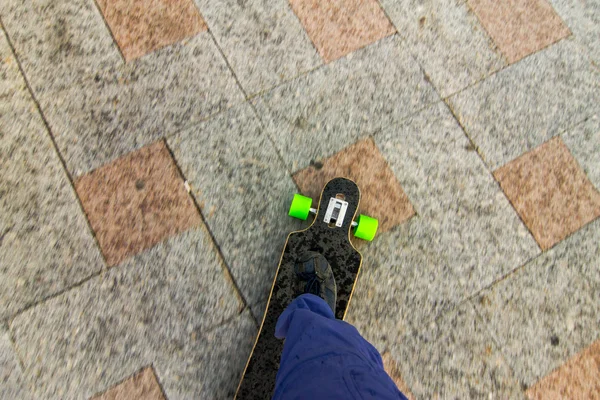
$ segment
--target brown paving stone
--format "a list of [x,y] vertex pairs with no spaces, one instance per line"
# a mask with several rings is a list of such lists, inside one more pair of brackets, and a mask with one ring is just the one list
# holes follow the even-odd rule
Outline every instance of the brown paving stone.
[[380,7],[376,0],[289,0],[292,8],[299,18],[318,51],[325,61],[329,62],[394,33],[395,29]]
[[102,394],[93,397],[91,400],[165,400],[164,396],[153,371],[151,367],[147,367],[140,372],[126,380],[116,385]]
[[531,399],[540,400],[551,400],[574,399],[600,400],[600,339],[575,356],[531,387],[526,391],[526,395]]
[[498,169],[493,174],[542,249],[546,250],[600,215],[600,194],[577,163],[560,137],[556,137]]
[[547,0],[468,0],[468,3],[496,44],[511,64],[522,58],[564,38],[570,34],[569,30]]
[[414,397],[410,390],[408,386],[403,379],[401,375],[398,367],[395,361],[392,357],[389,352],[382,353],[382,358],[385,370],[395,383],[399,390],[410,400],[414,400]]
[[313,198],[315,206],[318,201],[323,186],[331,179],[339,176],[352,179],[357,183],[361,191],[360,213],[379,219],[379,233],[384,232],[405,221],[415,214],[413,207],[387,163],[372,139],[368,138],[359,141],[322,162],[315,163],[307,168],[297,172],[292,176],[299,187],[302,194]]
[[169,45],[208,29],[197,8],[192,0],[97,0],[98,5],[114,37],[127,61],[137,58],[162,47]]
[[160,141],[127,155],[119,159],[77,179],[75,183],[76,190],[108,264],[113,267],[127,257],[138,253],[171,236],[200,224],[200,217],[191,198],[184,187],[182,178],[164,142]]

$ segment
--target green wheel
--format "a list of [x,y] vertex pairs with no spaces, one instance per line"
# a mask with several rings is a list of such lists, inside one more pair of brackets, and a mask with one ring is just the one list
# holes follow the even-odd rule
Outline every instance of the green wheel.
[[374,218],[361,214],[356,221],[357,225],[354,231],[354,236],[367,241],[372,241],[377,231],[378,225],[378,220]]
[[312,199],[308,197],[299,194],[295,194],[290,207],[288,215],[305,221],[308,217],[312,203]]

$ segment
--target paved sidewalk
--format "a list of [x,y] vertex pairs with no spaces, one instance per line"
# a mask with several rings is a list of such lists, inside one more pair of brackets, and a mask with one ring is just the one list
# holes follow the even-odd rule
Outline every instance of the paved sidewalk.
[[382,352],[387,370],[409,398],[600,399],[600,3],[596,0],[137,0],[2,0],[0,8],[0,399],[231,399],[253,344],[287,233],[308,225],[285,216],[294,192],[316,195],[329,177],[346,176],[356,180],[362,191],[361,210],[380,219],[380,235],[371,243],[356,243],[365,258],[347,318]]

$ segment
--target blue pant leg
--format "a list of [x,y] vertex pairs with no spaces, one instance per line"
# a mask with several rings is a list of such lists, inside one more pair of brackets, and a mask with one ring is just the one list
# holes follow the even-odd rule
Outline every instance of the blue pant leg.
[[383,369],[381,357],[376,349],[361,336],[353,326],[343,321],[335,319],[334,314],[325,301],[319,297],[311,294],[304,294],[295,299],[280,316],[277,323],[275,335],[279,338],[286,338],[278,372],[273,399],[309,399],[313,400],[328,399],[406,399]]

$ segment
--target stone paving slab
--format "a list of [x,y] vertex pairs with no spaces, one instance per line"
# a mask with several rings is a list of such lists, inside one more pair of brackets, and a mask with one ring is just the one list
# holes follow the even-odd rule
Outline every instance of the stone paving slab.
[[391,351],[400,362],[400,370],[417,398],[429,399],[468,398],[475,399],[479,398],[520,399],[524,398],[521,389],[501,351],[497,347],[485,324],[476,313],[471,304],[465,303],[457,309],[424,326],[417,327],[398,339],[397,343]]
[[287,0],[225,0],[221,1],[195,0],[210,29],[241,84],[249,96],[269,89],[283,82],[313,69],[323,63],[299,21],[290,8]]
[[21,368],[9,337],[9,333],[4,326],[0,326],[0,398],[5,399],[23,399],[21,400],[33,399],[28,388],[28,384]]
[[565,133],[561,136],[563,140],[596,189],[600,190],[600,117],[595,115],[584,122]]
[[245,103],[168,139],[168,143],[190,185],[204,217],[222,252],[235,280],[257,319],[261,320],[277,266],[288,233],[301,228],[303,223],[286,216],[292,198],[297,189],[269,139],[262,130],[258,119],[249,104]]
[[386,158],[412,203],[419,217],[433,228],[432,239],[436,245],[437,251],[447,255],[452,270],[457,276],[469,296],[520,266],[539,253],[539,248],[496,183],[492,175],[486,168],[448,109],[443,103],[438,103],[408,118],[400,124],[386,129],[375,137],[375,142]]
[[146,367],[135,375],[116,385],[105,392],[94,397],[89,400],[165,400],[162,390],[157,380],[152,367]]
[[506,61],[464,0],[410,0],[382,0],[383,7],[397,28],[399,34],[405,41],[412,54],[418,61],[442,97],[446,97],[490,75],[506,65]]
[[[200,357],[214,356],[217,361],[221,353],[237,341],[224,341],[222,350],[211,340],[196,340],[222,324],[237,320],[242,305],[215,249],[204,228],[184,233],[157,246],[63,294],[27,310],[15,317],[10,326],[18,352],[23,361],[27,373],[33,380],[38,398],[87,398],[112,386],[149,364],[166,365],[177,364],[188,372],[196,374],[196,381],[185,381],[197,390],[204,384],[211,388],[230,385],[222,371],[209,362],[194,362]],[[236,328],[234,338],[241,340],[248,331]],[[161,381],[161,369],[157,373]]]
[[422,72],[397,35],[393,35],[304,76],[279,87],[254,101],[261,119],[289,169],[294,172],[309,165],[310,161],[326,157],[353,143],[360,137],[371,134],[436,101],[438,97],[432,86],[427,82]]
[[0,32],[0,92],[2,100],[0,106],[0,318],[3,321],[28,306],[65,289],[100,271],[104,264],[71,185],[41,118],[28,92],[15,59],[2,32]]
[[594,59],[597,66],[600,62],[600,27],[600,3],[596,0],[549,0],[558,14],[562,17],[563,21],[567,24],[577,41],[585,45],[589,51],[590,57]]
[[577,43],[571,39],[565,39],[541,52],[536,53],[505,69],[478,84],[450,97],[448,101],[453,111],[491,169],[496,169],[529,150],[596,114],[600,106],[600,91],[598,87],[600,72]]
[[530,386],[566,361],[571,357],[600,337],[600,272],[597,267],[600,263],[600,220],[599,218],[547,252],[473,299],[475,307],[489,325],[509,363],[524,386]]

